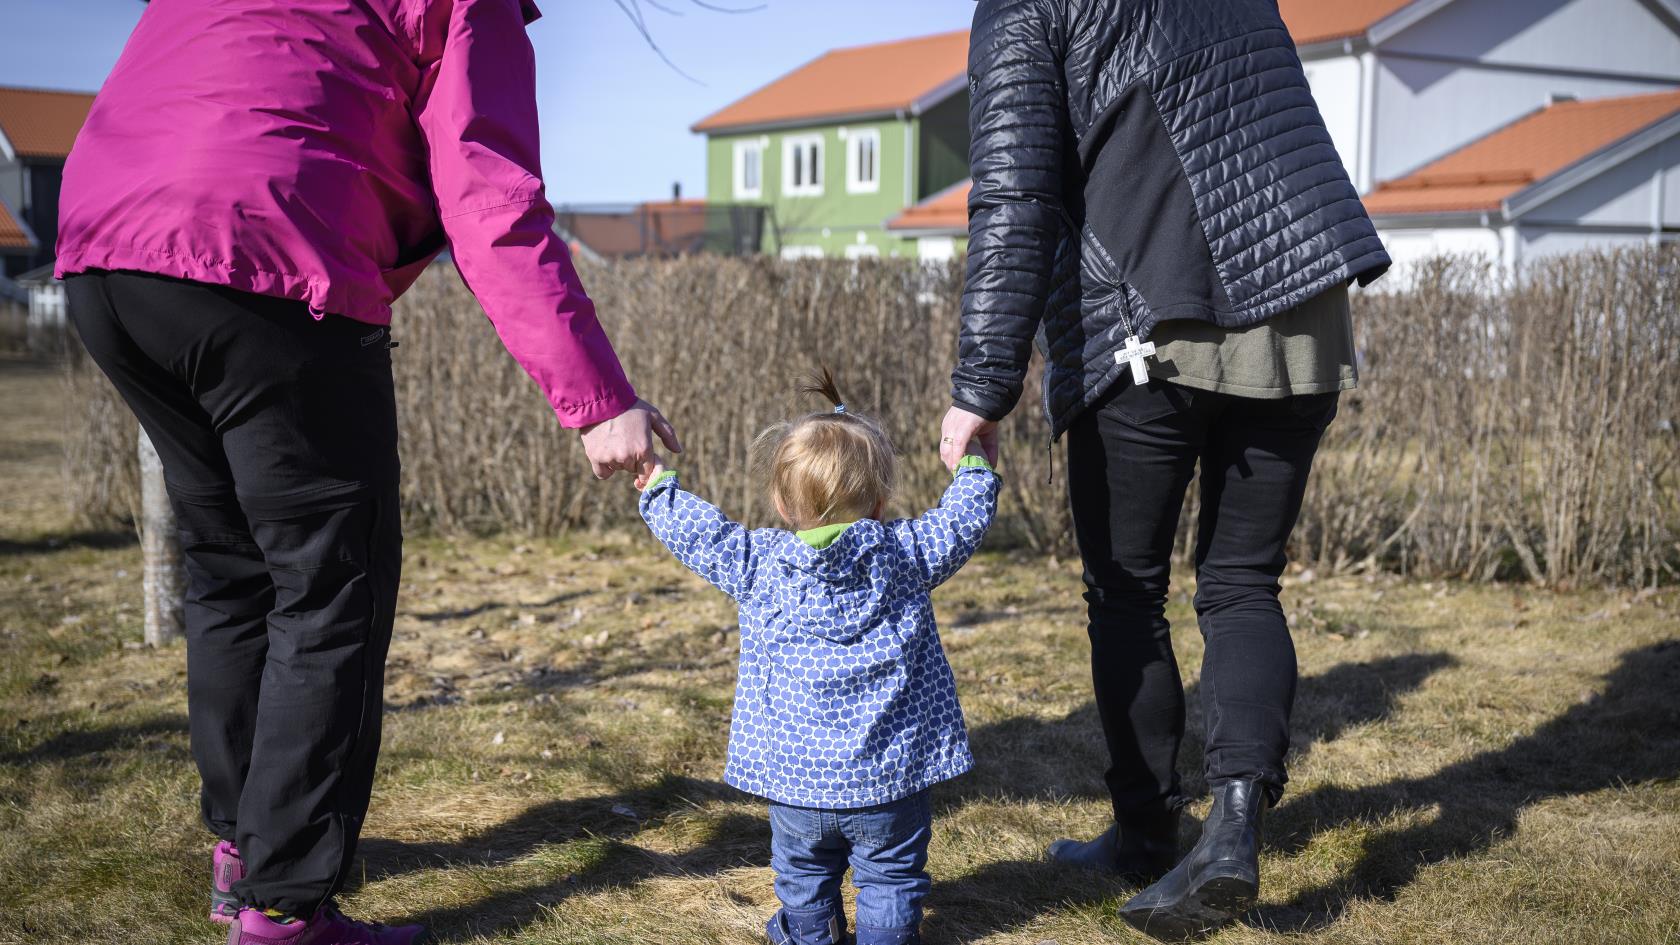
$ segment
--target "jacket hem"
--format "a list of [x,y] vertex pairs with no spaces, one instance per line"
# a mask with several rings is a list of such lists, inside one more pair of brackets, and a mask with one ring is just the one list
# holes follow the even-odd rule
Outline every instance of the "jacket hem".
[[952,779],[970,771],[974,764],[972,756],[966,750],[962,756],[951,763],[924,773],[921,777],[889,790],[866,794],[827,794],[814,797],[796,797],[776,790],[765,783],[741,776],[737,773],[725,771],[724,781],[737,789],[769,801],[787,806],[827,810],[850,810],[877,806],[895,802],[914,795],[944,781]]
[[204,258],[170,250],[128,246],[114,246],[90,243],[62,251],[55,266],[55,277],[93,270],[133,271],[220,286],[257,295],[282,298],[308,304],[316,311],[337,315],[368,324],[390,326],[391,308],[387,301],[371,302],[358,299],[359,293],[322,291],[317,280],[294,273],[270,271],[214,258]]

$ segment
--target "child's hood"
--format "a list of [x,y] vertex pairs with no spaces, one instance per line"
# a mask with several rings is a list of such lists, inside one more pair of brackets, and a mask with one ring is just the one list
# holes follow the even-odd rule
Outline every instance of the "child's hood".
[[819,618],[798,621],[799,629],[838,643],[849,643],[859,639],[880,622],[883,610],[890,604],[892,536],[880,521],[866,519],[849,525],[825,547],[814,547],[791,533],[776,554],[773,566],[780,571],[776,596],[784,612],[799,610]]

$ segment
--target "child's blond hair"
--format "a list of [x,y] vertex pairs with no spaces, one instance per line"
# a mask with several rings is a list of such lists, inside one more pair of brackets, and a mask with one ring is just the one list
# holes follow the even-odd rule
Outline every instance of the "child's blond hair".
[[830,371],[825,367],[800,391],[822,395],[834,405],[834,411],[815,413],[771,427],[759,436],[756,446],[770,497],[778,512],[798,531],[876,516],[892,496],[896,471],[896,457],[890,440],[877,422],[846,407]]

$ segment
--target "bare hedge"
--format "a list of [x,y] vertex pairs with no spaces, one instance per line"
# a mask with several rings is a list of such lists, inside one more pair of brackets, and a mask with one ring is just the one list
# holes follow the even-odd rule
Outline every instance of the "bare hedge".
[[[1327,569],[1385,568],[1427,576],[1634,585],[1672,580],[1680,567],[1680,308],[1680,254],[1669,247],[1561,257],[1535,264],[1513,283],[1479,260],[1442,259],[1418,267],[1402,282],[1354,295],[1362,386],[1346,396],[1317,465],[1293,551],[1297,558]],[[817,406],[792,397],[796,377],[820,361],[832,365],[852,406],[880,416],[905,462],[898,513],[932,503],[947,477],[935,457],[938,422],[946,407],[961,273],[903,264],[691,258],[593,268],[584,275],[638,389],[674,418],[689,450],[678,462],[689,484],[737,515],[765,521],[747,454],[755,433],[774,420]],[[625,525],[637,519],[629,486],[594,484],[574,435],[558,428],[543,399],[506,354],[452,271],[435,269],[401,302],[394,329],[409,527],[451,533],[507,530],[541,535]],[[1031,394],[1006,425],[1001,539],[1043,551],[1066,551],[1070,541],[1061,448],[1051,450],[1047,426]],[[121,518],[133,505],[131,420],[84,364],[70,372],[71,396],[86,410],[67,458],[70,501],[91,520]],[[1187,552],[1196,502],[1192,488],[1181,523],[1181,552]]]

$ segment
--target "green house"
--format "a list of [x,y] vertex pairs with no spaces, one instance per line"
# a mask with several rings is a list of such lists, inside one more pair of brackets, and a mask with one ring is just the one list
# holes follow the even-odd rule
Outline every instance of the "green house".
[[967,31],[831,51],[698,122],[692,130],[707,137],[707,201],[769,206],[773,221],[765,236],[765,250],[790,258],[817,256],[946,259],[965,248],[966,211],[956,220],[948,209],[958,199],[966,201],[968,136]]

